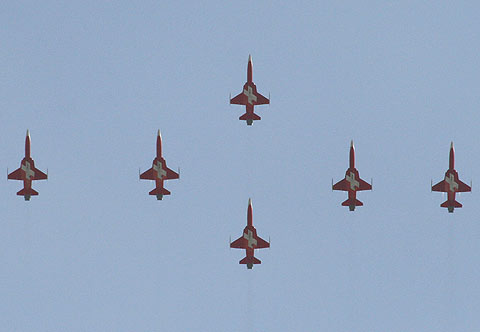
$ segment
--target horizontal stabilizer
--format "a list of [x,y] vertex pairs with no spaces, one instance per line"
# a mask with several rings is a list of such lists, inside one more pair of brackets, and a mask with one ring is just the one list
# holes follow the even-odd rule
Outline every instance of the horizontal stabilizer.
[[167,189],[163,188],[156,188],[149,192],[149,195],[170,195],[171,193]]
[[17,191],[17,195],[24,196],[33,196],[38,195],[38,192],[31,188],[29,189],[27,189],[24,188],[18,192]]
[[254,257],[246,257],[238,262],[240,263],[238,264],[261,264],[261,261],[258,259]]
[[354,199],[348,199],[342,203],[342,206],[363,206],[363,203],[357,199],[353,200]]
[[241,120],[261,120],[261,117],[254,113],[245,113],[238,119]]
[[448,201],[448,200],[441,204],[441,207],[444,207],[449,208],[447,207],[461,208],[462,206],[462,204],[454,200],[455,201]]

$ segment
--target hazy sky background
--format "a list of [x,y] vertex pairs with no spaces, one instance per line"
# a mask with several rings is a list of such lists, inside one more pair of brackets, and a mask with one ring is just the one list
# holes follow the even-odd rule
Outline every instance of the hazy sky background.
[[[211,1],[206,2],[112,1],[4,1],[0,6],[0,167],[5,173],[0,202],[0,331],[377,331],[480,331],[480,289],[478,196],[480,81],[480,6],[476,2],[362,1],[323,2]],[[181,178],[165,184],[172,194],[160,202],[148,194],[154,182],[138,181],[138,169],[146,170],[154,159],[156,129],[162,130],[164,156],[170,169],[181,168]],[[348,149],[351,138],[356,144],[356,165],[365,181],[373,178],[373,191],[358,194],[364,205],[352,213],[340,205],[347,193],[331,191],[331,180],[341,180],[348,165]],[[25,130],[29,128],[32,136],[32,155],[39,169],[49,171],[49,180],[32,185],[41,194],[28,202],[15,194],[23,184],[6,180],[6,171],[17,169],[24,153]],[[430,193],[430,180],[441,181],[448,166],[449,144],[455,141],[456,167],[463,182],[473,181],[473,192],[457,196],[464,207],[451,214],[439,206],[446,198],[440,193]],[[261,94],[271,93],[271,105],[256,108],[262,119],[250,127],[238,119],[245,107],[228,105],[228,96],[238,94],[245,83],[248,54],[253,56],[253,78]],[[242,235],[249,196],[253,199],[254,223],[261,238],[271,238],[271,248],[255,252],[262,263],[249,270],[238,262],[246,252],[229,248],[228,241]]]

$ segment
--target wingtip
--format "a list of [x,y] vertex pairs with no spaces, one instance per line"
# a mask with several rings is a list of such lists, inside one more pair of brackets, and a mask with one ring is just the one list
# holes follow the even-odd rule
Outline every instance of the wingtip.
[[27,137],[30,137],[30,134],[29,129],[27,129],[26,134]]
[[354,147],[354,143],[352,138],[351,142],[350,147]]
[[252,62],[252,57],[250,53],[249,55],[248,62]]
[[454,147],[453,141],[451,141],[451,145],[450,148],[453,149]]
[[252,202],[251,198],[249,198],[248,205],[251,206],[252,206]]
[[158,137],[161,137],[161,134],[160,129],[158,129],[157,134]]

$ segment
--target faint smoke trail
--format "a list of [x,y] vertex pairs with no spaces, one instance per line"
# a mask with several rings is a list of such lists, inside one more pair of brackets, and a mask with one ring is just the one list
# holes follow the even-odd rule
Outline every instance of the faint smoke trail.
[[356,296],[355,291],[355,286],[354,282],[355,278],[355,241],[355,226],[352,222],[351,224],[347,225],[347,232],[348,250],[347,254],[348,256],[346,260],[347,264],[347,275],[346,296],[346,300],[350,304],[348,305],[349,311],[348,309],[347,317],[353,326],[355,321],[355,300]]
[[445,287],[446,301],[446,318],[445,331],[455,331],[456,313],[456,307],[454,289],[455,277],[454,262],[455,240],[455,224],[450,222],[447,226],[447,246],[446,269],[446,283]]
[[[255,188],[255,173],[252,169],[248,169],[246,173],[247,173],[248,179],[248,188]],[[248,133],[246,142],[246,146],[250,149],[252,147],[256,146],[254,138],[252,134],[253,133]],[[250,153],[245,154],[250,157],[254,156],[253,151],[250,151]],[[253,193],[249,193],[250,197],[255,194]],[[253,161],[251,159],[252,165],[254,165]],[[257,167],[254,166],[253,169]],[[255,203],[255,202],[256,201],[252,202]]]
[[254,331],[255,324],[254,313],[253,303],[254,303],[253,274],[254,273],[253,269],[246,272],[248,274],[247,278],[246,297],[247,295],[246,306],[247,304],[246,313],[246,325],[247,331]]
[[23,260],[25,264],[25,265],[29,265],[30,260],[31,262],[33,234],[32,236],[33,230],[33,223],[31,222],[32,218],[31,213],[31,208],[30,203],[26,208],[25,219],[23,222],[24,235],[20,237],[25,239],[23,246],[24,246],[23,251]]

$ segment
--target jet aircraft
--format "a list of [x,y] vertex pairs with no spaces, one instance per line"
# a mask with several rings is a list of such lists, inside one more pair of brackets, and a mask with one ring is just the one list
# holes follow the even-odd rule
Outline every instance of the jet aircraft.
[[248,269],[252,269],[254,264],[261,264],[260,260],[254,257],[254,249],[269,248],[271,244],[262,239],[257,235],[255,227],[253,225],[253,213],[252,202],[250,198],[248,203],[247,218],[247,225],[244,229],[242,236],[230,244],[231,248],[246,249],[246,257],[239,261],[239,264],[246,264]]
[[29,201],[32,196],[38,195],[38,192],[32,188],[32,180],[46,180],[49,176],[36,168],[35,169],[34,161],[31,157],[30,150],[31,143],[30,134],[27,129],[25,144],[25,157],[22,159],[20,168],[7,175],[8,179],[13,180],[19,180],[23,181],[24,185],[23,189],[17,192],[17,195],[24,196],[25,201]]
[[151,180],[155,180],[156,187],[153,190],[149,192],[149,195],[156,195],[157,200],[162,200],[164,195],[170,195],[170,191],[164,188],[164,180],[177,179],[179,178],[179,174],[170,169],[166,166],[166,162],[162,155],[162,141],[160,131],[159,129],[158,132],[156,146],[156,150],[157,154],[153,161],[153,165],[151,168],[140,175],[140,179]]
[[456,192],[471,192],[471,187],[459,180],[458,174],[454,167],[454,146],[452,141],[451,144],[449,158],[449,169],[446,171],[444,180],[431,187],[431,191],[446,192],[447,194],[447,200],[439,206],[443,207],[447,207],[449,213],[453,213],[455,208],[461,208],[462,204],[456,201],[455,198]]
[[240,120],[246,120],[247,125],[252,125],[254,120],[261,120],[261,117],[254,113],[254,106],[257,105],[268,104],[271,102],[265,97],[257,92],[256,86],[253,82],[252,77],[252,73],[253,67],[251,54],[249,57],[247,71],[247,81],[244,85],[243,90],[241,93],[230,100],[230,104],[246,105],[246,113],[239,117]]
[[352,139],[350,149],[350,165],[346,172],[345,178],[334,185],[332,180],[332,190],[339,190],[348,192],[348,199],[342,203],[342,206],[348,206],[350,211],[354,211],[356,206],[363,206],[362,202],[356,199],[356,192],[364,190],[372,190],[372,185],[366,182],[359,177],[359,173],[355,166],[355,154],[354,145]]

